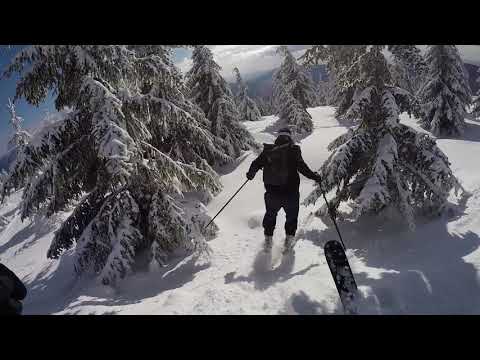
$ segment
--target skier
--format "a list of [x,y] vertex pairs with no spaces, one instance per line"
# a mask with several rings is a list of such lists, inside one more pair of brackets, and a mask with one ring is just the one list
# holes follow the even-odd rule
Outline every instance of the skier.
[[299,188],[300,180],[298,172],[310,179],[319,182],[320,178],[318,174],[314,172],[307,166],[302,157],[300,147],[294,144],[291,135],[291,130],[287,128],[283,128],[278,131],[278,136],[274,144],[264,144],[264,149],[260,155],[253,161],[246,175],[248,180],[252,180],[255,176],[258,170],[263,169],[263,179],[266,191],[264,196],[266,211],[263,221],[265,240],[264,248],[266,252],[272,249],[273,235],[278,211],[283,208],[286,214],[285,230],[286,234],[284,246],[284,254],[293,248],[295,235],[297,228],[297,221],[299,209]]
[[20,315],[22,311],[22,305],[21,301],[26,297],[27,291],[24,285],[20,279],[10,270],[7,267],[0,263],[0,315]]

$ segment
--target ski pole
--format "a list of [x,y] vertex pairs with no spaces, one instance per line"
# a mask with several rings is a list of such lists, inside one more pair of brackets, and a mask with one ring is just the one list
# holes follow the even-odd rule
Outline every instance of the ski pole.
[[341,243],[345,251],[346,251],[346,247],[343,241],[343,239],[340,232],[334,216],[333,215],[331,211],[331,209],[326,197],[325,193],[319,181],[319,186],[323,196],[325,202],[328,209],[328,212],[330,217],[333,222],[339,237]]
[[227,202],[218,212],[210,221],[205,227],[205,230],[215,219],[223,210],[231,201],[240,191],[246,184],[249,180],[247,179],[233,195]]

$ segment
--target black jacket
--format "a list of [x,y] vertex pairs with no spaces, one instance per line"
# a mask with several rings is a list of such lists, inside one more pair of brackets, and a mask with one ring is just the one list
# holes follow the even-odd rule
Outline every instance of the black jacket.
[[312,180],[318,180],[318,175],[307,166],[302,157],[300,147],[290,142],[280,143],[277,138],[275,145],[271,144],[264,144],[264,150],[252,163],[249,170],[249,174],[254,176],[258,170],[263,169],[263,180],[267,191],[288,193],[293,192],[298,192],[300,182],[299,173]]
[[24,285],[20,279],[10,270],[2,264],[0,264],[0,315],[15,314],[20,314],[22,306],[20,302],[22,300],[26,297],[27,291]]

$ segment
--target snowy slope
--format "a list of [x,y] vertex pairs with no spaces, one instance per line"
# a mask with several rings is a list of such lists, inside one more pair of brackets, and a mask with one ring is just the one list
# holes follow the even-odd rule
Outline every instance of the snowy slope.
[[[84,314],[342,314],[341,306],[323,254],[323,244],[336,235],[320,219],[309,216],[314,207],[300,207],[298,241],[293,255],[282,258],[280,254],[283,238],[284,213],[278,215],[272,259],[267,258],[261,250],[263,239],[261,223],[264,209],[261,172],[215,220],[220,229],[217,237],[209,242],[213,252],[208,262],[184,259],[164,269],[153,269],[149,272],[140,271],[125,280],[117,289],[101,286],[91,278],[75,278],[69,252],[55,262],[45,257],[56,226],[56,219],[20,222],[18,213],[19,193],[15,194],[0,210],[0,261],[11,267],[28,286],[29,294],[24,306],[25,313]],[[363,297],[361,311],[365,314],[480,314],[480,285],[477,278],[480,265],[480,172],[477,168],[480,151],[480,123],[469,122],[465,140],[438,139],[438,143],[452,163],[453,170],[471,196],[460,200],[452,196],[453,203],[450,214],[426,223],[419,218],[416,233],[409,233],[403,224],[387,223],[382,218],[365,218],[357,224],[340,222],[350,261]],[[300,142],[305,161],[313,169],[318,169],[329,154],[326,147],[330,141],[347,130],[333,118],[334,110],[328,106],[310,109],[315,125],[314,133]],[[207,206],[213,216],[243,182],[249,166],[256,154],[247,153],[233,166],[223,169],[221,178],[225,189]],[[259,142],[272,142],[275,136],[264,130],[273,128],[276,117],[270,116],[261,121],[246,125]],[[313,182],[301,176],[301,200],[313,189]],[[412,119],[403,117],[405,123],[417,127]]]

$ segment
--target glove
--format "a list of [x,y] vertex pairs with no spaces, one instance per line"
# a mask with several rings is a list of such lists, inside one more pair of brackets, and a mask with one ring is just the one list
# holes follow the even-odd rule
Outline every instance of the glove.
[[255,173],[249,172],[247,172],[246,176],[248,180],[253,180],[254,176],[255,178]]

